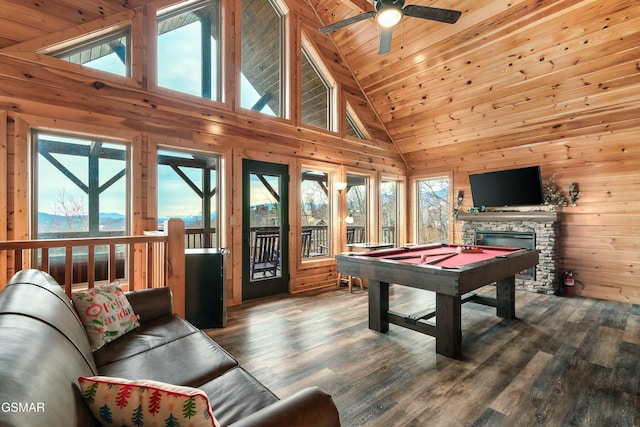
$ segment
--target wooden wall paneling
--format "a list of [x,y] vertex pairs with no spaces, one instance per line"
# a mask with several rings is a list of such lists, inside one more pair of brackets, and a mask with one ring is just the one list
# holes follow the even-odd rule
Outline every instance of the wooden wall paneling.
[[149,79],[151,76],[153,82],[157,81],[156,73],[153,64],[157,64],[156,43],[147,43],[147,40],[156,40],[150,36],[155,36],[155,21],[156,23],[155,9],[148,7],[144,7],[132,17],[130,30],[131,46],[130,58],[131,64],[131,78],[136,82],[138,86],[144,89],[149,89]]
[[12,239],[20,240],[24,240],[28,239],[30,235],[29,224],[29,190],[30,186],[29,177],[29,152],[30,154],[29,144],[31,139],[29,134],[30,130],[28,123],[21,116],[16,116],[14,124],[15,133],[13,136],[13,152],[12,165],[8,169],[13,178],[13,192],[10,196],[13,200],[13,206],[11,212],[13,228],[13,234]]
[[[7,122],[9,118],[6,111],[0,109],[0,241],[8,239],[7,233],[8,227],[7,217],[8,215],[8,166],[7,162],[8,158],[8,129]],[[7,253],[1,250],[0,255],[0,283],[0,290],[4,287],[5,281],[9,279],[2,277],[2,272],[7,272]]]
[[[137,12],[133,10],[124,10],[120,9],[112,14],[100,15],[101,14],[84,17],[77,21],[75,26],[65,27],[59,31],[43,34],[37,37],[30,37],[20,44],[13,45],[3,51],[22,52],[48,52],[52,47],[59,49],[70,46],[78,42],[79,39],[91,38],[128,26]],[[81,12],[77,9],[65,16],[71,18],[75,12]],[[47,20],[48,12],[43,16],[43,20]]]
[[291,293],[297,293],[334,286],[336,285],[337,272],[335,266],[329,268],[323,267],[318,267],[306,268],[293,280]]
[[[128,141],[131,159],[130,163],[129,174],[131,194],[130,201],[131,205],[130,210],[132,216],[131,221],[131,234],[136,235],[142,235],[145,230],[149,230],[145,227],[145,218],[147,217],[145,207],[147,167],[146,161],[148,160],[145,155],[146,151],[147,141],[146,135],[137,135]],[[130,270],[133,269],[134,278],[132,283],[137,285],[138,290],[143,284],[148,283],[146,275],[146,245],[134,245],[133,252],[134,260]]]
[[242,244],[242,220],[243,216],[242,205],[242,161],[243,157],[242,150],[233,149],[232,168],[233,182],[238,184],[233,186],[233,190],[225,195],[231,204],[231,214],[229,218],[229,225],[232,230],[231,234],[232,238],[231,243],[231,268],[234,279],[228,291],[228,306],[238,305],[242,303]]
[[544,182],[555,173],[555,181],[566,196],[570,182],[577,182],[580,188],[580,194],[575,207],[569,206],[562,208],[560,253],[561,261],[561,271],[574,271],[578,283],[576,288],[578,295],[620,301],[635,302],[640,300],[640,294],[635,276],[640,254],[637,235],[640,213],[640,201],[637,196],[640,185],[640,143],[634,130],[581,136],[551,143],[543,142],[517,148],[480,152],[476,155],[448,153],[459,159],[455,171],[455,186],[465,191],[464,211],[473,205],[468,184],[468,174],[472,173],[540,164]]
[[[3,26],[8,25],[4,28],[10,29],[14,43],[19,43],[39,37],[45,34],[57,31],[58,28],[65,27],[69,27],[75,24],[68,16],[61,16],[53,13],[49,10],[42,10],[34,11],[34,9],[26,7],[18,2],[8,0],[3,2],[4,15],[18,18],[15,22],[5,19],[0,19]],[[45,9],[48,5],[42,5]]]
[[[43,100],[63,106],[77,105],[89,111],[94,111],[116,117],[125,115],[118,123],[137,130],[167,134],[186,139],[191,131],[185,128],[208,130],[212,125],[211,120],[222,121],[226,126],[218,127],[219,131],[228,130],[234,133],[245,133],[254,139],[260,137],[255,132],[262,130],[268,132],[268,138],[279,143],[286,140],[287,134],[291,134],[291,141],[313,141],[314,145],[323,141],[327,141],[326,147],[348,146],[349,142],[344,144],[342,139],[332,135],[310,129],[293,129],[285,123],[278,124],[267,118],[260,120],[255,118],[244,120],[238,120],[241,116],[231,113],[224,115],[208,113],[209,119],[202,119],[202,112],[198,106],[194,109],[193,104],[167,97],[153,96],[138,89],[124,88],[111,84],[107,84],[98,90],[102,102],[96,103],[96,98],[88,98],[81,93],[86,90],[86,83],[74,83],[67,72],[63,80],[49,73],[50,80],[43,75],[34,74],[37,81],[49,80],[49,84],[56,86],[66,86],[63,97],[43,94],[41,90],[34,89],[34,77],[26,78],[17,68],[14,72],[18,80],[10,84],[18,86],[27,98]],[[383,161],[390,156],[383,149],[376,150],[376,146],[358,147],[350,151],[332,149],[333,153],[328,153],[326,161],[339,155],[343,160],[351,156],[356,158],[358,163],[363,165],[375,162],[375,150]],[[317,156],[318,148],[308,147],[306,156]],[[83,75],[77,75],[78,80],[88,80]],[[71,91],[69,86],[76,86],[76,92]],[[273,134],[278,134],[280,138],[271,138]],[[68,98],[67,102],[62,102],[61,98]],[[398,162],[394,162],[394,167],[398,167]],[[369,155],[363,157],[363,151]],[[31,91],[32,97],[26,96]],[[305,151],[298,154],[305,155]]]

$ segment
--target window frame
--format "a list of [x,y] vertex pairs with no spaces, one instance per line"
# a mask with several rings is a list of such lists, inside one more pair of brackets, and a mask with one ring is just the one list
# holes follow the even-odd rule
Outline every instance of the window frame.
[[[187,98],[198,103],[225,103],[225,75],[224,52],[225,46],[223,38],[225,20],[223,16],[224,10],[222,3],[223,0],[199,0],[195,1],[180,2],[164,7],[158,7],[155,11],[155,18],[153,21],[154,28],[152,33],[154,37],[154,43],[150,43],[149,49],[155,49],[155,64],[149,64],[149,69],[154,71],[149,73],[149,80],[154,89],[160,92],[175,96]],[[219,20],[218,25],[218,47],[216,51],[217,57],[215,70],[212,68],[218,76],[215,87],[217,93],[217,97],[206,97],[199,95],[160,85],[159,80],[160,70],[158,62],[159,58],[158,25],[159,21],[169,19],[176,16],[206,7],[208,3],[213,3],[217,3]],[[201,87],[201,93],[205,87]]]
[[[369,141],[373,139],[371,135],[351,106],[351,105],[348,101],[346,104],[345,121],[345,136],[348,137],[355,138],[359,140],[364,140]],[[348,126],[351,126],[354,132],[358,136],[349,135]]]
[[402,240],[401,238],[404,234],[400,225],[401,214],[402,210],[402,191],[404,180],[401,180],[396,177],[390,177],[385,175],[380,177],[380,183],[378,189],[379,196],[378,205],[379,215],[378,226],[378,230],[380,238],[380,242],[384,242],[382,238],[384,225],[382,219],[383,213],[383,209],[382,205],[383,201],[382,194],[382,185],[386,182],[391,182],[395,183],[395,195],[396,199],[395,208],[395,220],[394,241],[388,243],[392,243],[396,246],[398,246]]
[[[280,53],[280,77],[279,84],[280,94],[279,98],[280,108],[280,114],[272,116],[257,110],[241,106],[242,92],[242,86],[241,82],[242,74],[242,51],[238,60],[239,70],[236,81],[236,99],[241,101],[236,102],[238,110],[246,114],[254,114],[262,117],[266,116],[274,120],[282,119],[286,120],[290,119],[291,114],[290,89],[290,84],[291,80],[289,71],[291,68],[290,64],[291,60],[290,49],[289,31],[290,25],[290,9],[282,0],[267,0],[275,11],[281,18],[280,25],[281,37],[279,41]],[[241,47],[242,40],[238,41]]]
[[340,212],[339,193],[335,185],[338,182],[342,181],[342,171],[341,166],[320,162],[298,159],[296,163],[296,206],[295,211],[298,218],[302,218],[302,194],[301,190],[302,180],[302,171],[310,169],[316,171],[328,174],[328,216],[329,224],[327,224],[328,235],[327,239],[329,243],[328,253],[324,256],[302,258],[302,225],[301,221],[295,221],[296,230],[294,230],[296,236],[296,256],[298,269],[301,270],[306,268],[322,266],[329,266],[335,264],[335,255],[341,251],[340,232]]
[[[39,139],[38,134],[47,134],[54,135],[61,138],[72,138],[78,140],[97,140],[106,143],[124,146],[125,160],[124,160],[126,172],[124,177],[125,181],[124,185],[126,190],[125,199],[124,229],[122,235],[126,236],[131,234],[133,217],[132,210],[132,198],[133,190],[132,186],[133,166],[133,153],[131,141],[122,140],[111,137],[107,137],[45,129],[31,128],[30,136],[31,140],[30,147],[30,164],[29,169],[31,173],[30,182],[31,193],[30,200],[30,222],[29,233],[32,238],[37,240],[39,233],[38,229],[39,225],[38,221],[39,207],[38,199],[39,193],[39,186],[38,184],[40,175],[39,162]],[[100,234],[96,235],[92,235],[91,229],[76,237],[100,237]],[[100,215],[100,208],[96,214]],[[90,210],[88,215],[91,215]]]
[[[156,220],[159,221],[160,217],[160,201],[159,194],[161,185],[159,176],[160,172],[158,158],[161,152],[170,152],[193,155],[200,155],[216,159],[215,180],[216,186],[215,198],[216,214],[216,219],[209,224],[209,228],[215,230],[215,241],[208,242],[206,237],[204,237],[205,247],[215,248],[220,247],[223,239],[223,234],[221,218],[222,205],[222,168],[223,156],[218,153],[196,150],[173,146],[157,145],[155,150],[156,156],[155,166],[156,170],[156,208],[157,216]],[[203,227],[202,228],[206,230],[204,218],[204,203],[202,206]]]
[[[301,43],[300,58],[305,56],[324,84],[327,88],[327,128],[319,127],[303,122],[303,112],[302,108],[303,104],[302,97],[302,79],[300,79],[299,86],[300,100],[298,108],[299,125],[315,129],[321,129],[332,132],[338,132],[339,127],[338,110],[338,85],[328,68],[317,53],[309,39],[303,31]],[[301,68],[298,75],[302,76]],[[299,66],[301,67],[302,59]]]
[[453,235],[452,216],[450,213],[453,206],[453,172],[448,173],[442,173],[416,176],[411,179],[411,214],[412,220],[410,225],[411,229],[409,234],[415,243],[419,244],[419,227],[418,223],[419,207],[418,186],[420,181],[443,178],[447,179],[449,188],[447,201],[448,205],[447,222],[447,238],[448,242],[438,242],[443,243],[453,242]]
[[[83,36],[80,40],[75,40],[70,43],[66,43],[62,46],[54,46],[42,52],[48,55],[66,62],[74,64],[116,76],[131,78],[133,70],[132,59],[132,36],[131,25],[127,25],[116,29],[108,31],[96,36]],[[71,56],[94,48],[113,40],[120,38],[124,36],[126,40],[125,61],[124,63],[125,71],[124,75],[116,73],[99,68],[75,62],[62,58],[64,56]]]

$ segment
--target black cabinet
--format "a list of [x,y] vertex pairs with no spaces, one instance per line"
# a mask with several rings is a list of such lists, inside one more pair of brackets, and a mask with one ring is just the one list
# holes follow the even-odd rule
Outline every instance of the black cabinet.
[[224,262],[226,249],[206,248],[204,249],[185,249],[185,279],[186,319],[198,328],[202,329],[226,326],[226,289],[224,277]]

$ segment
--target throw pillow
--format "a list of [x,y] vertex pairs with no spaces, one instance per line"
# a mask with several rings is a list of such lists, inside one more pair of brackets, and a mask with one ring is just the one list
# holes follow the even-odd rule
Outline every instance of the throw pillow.
[[150,380],[128,380],[119,378],[100,376],[78,378],[82,394],[96,419],[104,426],[143,426],[220,427],[210,407],[207,395],[199,389],[183,386],[178,386]]
[[93,352],[97,349],[140,326],[138,319],[124,293],[117,282],[108,284],[72,294],[72,300],[86,330]]

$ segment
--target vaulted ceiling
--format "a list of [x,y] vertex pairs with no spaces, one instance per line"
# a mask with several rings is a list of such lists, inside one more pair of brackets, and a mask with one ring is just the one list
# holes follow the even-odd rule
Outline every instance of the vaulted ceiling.
[[[390,53],[377,55],[380,32],[374,19],[367,19],[321,37],[332,47],[332,53],[323,52],[327,61],[333,61],[350,70],[387,133],[407,162],[414,170],[448,168],[452,162],[472,154],[590,134],[601,130],[621,130],[636,126],[640,112],[637,105],[640,77],[640,4],[635,0],[601,1],[587,0],[406,0],[410,4],[459,10],[462,17],[453,25],[406,17],[395,27]],[[143,4],[149,0],[107,0],[91,1],[69,0],[0,0],[0,49]],[[298,0],[314,10],[318,28],[374,9],[373,4],[363,0]]]

